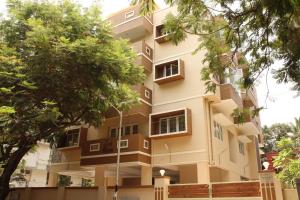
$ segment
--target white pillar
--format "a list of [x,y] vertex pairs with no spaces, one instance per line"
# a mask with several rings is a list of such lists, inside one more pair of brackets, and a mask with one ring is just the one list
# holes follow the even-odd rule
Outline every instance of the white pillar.
[[156,177],[155,180],[155,199],[161,200],[165,200],[168,199],[168,187],[170,184],[170,177],[164,176],[160,176],[162,177]]
[[210,182],[210,174],[208,162],[199,162],[201,163],[197,163],[197,183],[200,184],[209,184]]
[[152,167],[150,166],[141,166],[141,185],[152,185]]

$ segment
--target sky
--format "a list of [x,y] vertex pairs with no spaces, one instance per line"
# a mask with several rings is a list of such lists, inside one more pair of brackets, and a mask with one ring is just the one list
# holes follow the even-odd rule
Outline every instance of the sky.
[[[275,123],[288,123],[293,122],[295,117],[300,117],[300,97],[295,97],[296,92],[290,90],[292,84],[277,84],[269,72],[267,79],[264,73],[260,78],[259,82],[257,85],[257,93],[258,97],[259,105],[265,108],[260,113],[262,125],[271,125]],[[105,17],[115,12],[127,7],[130,3],[130,0],[100,0],[100,4],[102,7],[102,12],[104,17]],[[86,7],[90,6],[96,0],[75,0],[79,3]],[[0,13],[5,13],[5,0],[0,0]],[[156,0],[157,4],[162,8],[166,7],[163,0]],[[279,62],[274,64],[276,68],[280,67],[281,63]],[[268,84],[265,83],[268,82]]]

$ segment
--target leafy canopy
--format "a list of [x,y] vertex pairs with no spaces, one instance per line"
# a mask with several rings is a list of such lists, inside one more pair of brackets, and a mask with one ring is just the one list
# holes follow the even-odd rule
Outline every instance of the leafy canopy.
[[[205,48],[207,52],[203,61],[207,65],[203,69],[201,73],[202,80],[206,81],[207,91],[215,91],[216,83],[211,79],[212,75],[217,75],[221,84],[223,76],[227,76],[225,68],[248,65],[248,68],[244,69],[244,77],[241,81],[243,87],[248,88],[253,85],[261,73],[265,70],[274,72],[274,76],[278,82],[290,82],[294,85],[293,89],[300,91],[300,1],[290,0],[203,0],[196,1],[191,0],[164,0],[169,5],[177,5],[178,15],[169,14],[165,20],[165,31],[169,33],[169,38],[173,43],[177,44],[185,39],[188,33],[194,34],[199,36],[199,49]],[[142,3],[142,15],[152,11],[156,9],[155,0],[132,0],[133,4]],[[275,69],[271,67],[275,60],[283,60],[284,65]],[[227,62],[222,62],[222,57],[225,53],[232,59]],[[248,62],[240,55],[246,55]]]
[[105,112],[111,105],[129,107],[137,98],[137,94],[131,88],[142,81],[144,77],[143,68],[135,65],[135,54],[128,45],[127,41],[114,38],[109,24],[101,19],[101,13],[96,6],[85,9],[69,0],[63,0],[52,3],[46,0],[39,1],[23,0],[8,0],[8,17],[0,19],[0,164],[4,169],[0,179],[0,196],[3,195],[3,188],[8,186],[7,179],[17,166],[23,155],[35,145],[38,140],[47,139],[64,131],[66,127],[83,123],[94,125],[101,123]]
[[295,178],[296,178],[300,177],[300,170],[299,143],[299,137],[297,140],[293,140],[290,138],[284,138],[282,139],[276,143],[278,149],[280,150],[278,156],[276,156],[274,162],[274,166],[280,169],[281,170],[278,175],[278,177],[282,182],[292,186],[295,187]]

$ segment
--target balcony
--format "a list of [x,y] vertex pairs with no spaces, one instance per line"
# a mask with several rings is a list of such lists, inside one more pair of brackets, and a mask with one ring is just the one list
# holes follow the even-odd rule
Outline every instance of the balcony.
[[150,124],[149,128],[150,138],[154,139],[174,137],[191,135],[192,133],[192,124],[191,113],[190,109],[185,108],[183,109],[175,110],[166,112],[150,114],[149,123]]
[[239,123],[239,122],[235,117],[234,122],[238,129],[240,129],[243,133],[245,135],[259,135],[261,132],[260,122],[258,117],[254,116],[255,117],[251,116],[251,113],[246,113],[244,117],[244,121],[243,123]]
[[144,66],[145,72],[149,74],[152,72],[153,56],[153,50],[150,46],[145,43],[145,41],[140,41],[133,44],[132,43],[133,50],[135,50],[138,56],[136,62],[136,64],[140,66]]
[[142,16],[140,14],[140,7],[138,4],[137,6],[133,6],[119,12],[108,18],[108,21],[110,21],[113,27],[113,31],[116,36],[116,37],[120,37],[128,39],[131,41],[135,41],[144,37],[148,34],[152,34],[153,30],[152,17],[152,15]]
[[168,33],[165,33],[163,32],[164,26],[163,24],[156,26],[155,29],[155,41],[160,44],[163,43],[167,42],[169,40],[167,39]]
[[160,85],[163,84],[170,82],[184,79],[185,75],[184,70],[184,63],[182,60],[178,59],[177,60],[173,60],[168,62],[156,65],[155,66],[154,71],[155,69],[154,76],[154,82]]
[[221,85],[217,86],[218,90],[218,93],[215,94],[219,95],[219,101],[216,101],[216,103],[214,105],[215,108],[219,110],[219,111],[230,115],[233,111],[234,109],[239,108],[243,108],[243,104],[242,99],[239,93],[235,87],[231,84],[230,83],[227,83],[223,84],[219,84]]
[[[83,142],[81,154],[81,165],[92,165],[111,164],[115,164],[117,161],[117,136],[109,138],[96,140],[86,141]],[[121,155],[120,159],[121,163],[129,163],[138,162],[147,164],[151,164],[151,156],[150,158],[151,150],[151,143],[150,139],[143,134],[137,133],[138,134],[123,135],[121,141]]]
[[[132,106],[132,108],[127,111],[124,111],[123,113],[123,117],[130,116],[132,116],[138,118],[143,118],[147,119],[152,110],[152,105],[151,107],[152,99],[152,91],[148,88],[143,85],[138,85],[140,86],[135,86],[134,88],[140,95],[140,99],[138,103]],[[119,115],[117,111],[113,108],[109,108],[105,115],[106,119],[117,117],[119,117]]]
[[257,100],[256,91],[255,87],[252,87],[247,90],[243,91],[242,94],[243,103],[245,107],[258,107]]
[[66,134],[62,135],[59,139],[58,143],[57,148],[59,151],[67,151],[75,149],[79,149],[80,148],[79,144],[80,140],[80,128],[78,128],[74,129],[68,130]]

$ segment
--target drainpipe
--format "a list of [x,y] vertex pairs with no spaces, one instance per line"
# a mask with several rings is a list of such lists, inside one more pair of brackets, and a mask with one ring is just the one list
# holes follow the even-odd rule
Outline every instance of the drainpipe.
[[212,130],[211,125],[212,127],[211,119],[212,121],[211,116],[211,101],[209,101],[208,100],[206,108],[207,106],[208,118],[208,130],[207,128],[208,134],[208,151],[209,161],[209,165],[214,165],[213,149],[212,134]]

